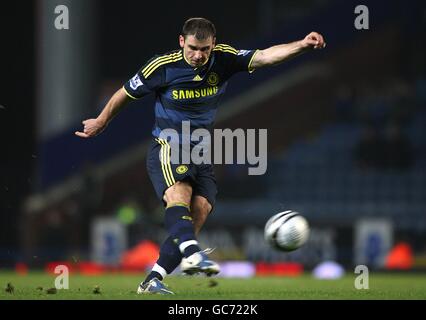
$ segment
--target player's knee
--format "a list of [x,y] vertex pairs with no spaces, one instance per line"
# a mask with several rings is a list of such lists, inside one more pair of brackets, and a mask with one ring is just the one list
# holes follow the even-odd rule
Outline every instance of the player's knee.
[[174,185],[170,187],[166,190],[163,198],[167,205],[170,205],[174,203],[183,203],[190,204],[191,200],[192,192],[192,188],[190,184],[186,182],[177,181]]

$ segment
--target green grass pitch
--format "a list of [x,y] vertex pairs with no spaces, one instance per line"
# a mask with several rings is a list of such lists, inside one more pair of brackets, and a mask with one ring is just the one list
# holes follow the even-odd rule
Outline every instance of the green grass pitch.
[[55,275],[33,272],[26,275],[18,275],[12,272],[0,272],[0,281],[1,287],[0,300],[13,299],[36,299],[49,300],[64,299],[68,300],[113,299],[136,299],[141,300],[158,299],[207,300],[211,299],[224,300],[234,299],[239,300],[308,300],[313,299],[338,300],[361,299],[365,300],[376,299],[426,299],[426,274],[412,273],[370,273],[369,282],[369,289],[357,290],[354,285],[356,274],[347,274],[344,278],[337,280],[318,280],[307,274],[297,277],[258,277],[247,279],[212,278],[181,276],[169,276],[165,282],[176,294],[172,296],[148,295],[136,295],[137,284],[143,279],[143,274],[138,275],[112,274],[97,276],[84,276],[76,274],[69,274],[69,290],[51,290],[49,294],[47,290],[54,287]]

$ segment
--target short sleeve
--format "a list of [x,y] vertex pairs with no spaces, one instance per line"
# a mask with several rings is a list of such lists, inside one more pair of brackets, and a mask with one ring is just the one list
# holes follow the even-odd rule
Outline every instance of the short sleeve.
[[247,71],[250,73],[254,72],[255,70],[251,65],[254,58],[257,53],[258,50],[238,50],[237,57],[236,55],[235,62],[235,68],[236,72],[243,71]]
[[126,82],[123,87],[126,93],[130,98],[135,99],[139,99],[147,95],[152,92],[156,91],[162,85],[164,81],[164,68],[156,68],[153,62],[157,58],[155,57],[150,60],[138,71],[136,75]]
[[243,72],[245,71],[251,73],[255,70],[252,67],[252,62],[258,50],[238,50],[230,46],[223,44],[219,44],[215,46],[214,51],[220,52],[222,54],[223,58],[227,60],[227,65],[229,69],[228,71],[232,74],[239,72]]

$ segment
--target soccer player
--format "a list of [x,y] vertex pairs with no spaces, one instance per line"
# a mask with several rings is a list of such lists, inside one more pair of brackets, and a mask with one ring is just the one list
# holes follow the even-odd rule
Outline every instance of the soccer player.
[[[196,237],[214,206],[217,190],[212,164],[177,163],[170,160],[171,148],[179,148],[183,138],[182,121],[190,121],[190,132],[199,128],[212,129],[219,102],[225,92],[228,79],[237,72],[245,71],[250,73],[259,68],[278,64],[312,49],[320,49],[326,47],[323,38],[319,33],[312,32],[300,41],[278,45],[262,50],[238,50],[226,44],[216,44],[216,33],[215,26],[205,18],[191,18],[184,23],[179,39],[180,49],[152,57],[121,89],[115,93],[97,118],[83,121],[84,131],[74,133],[81,138],[93,137],[102,132],[117,113],[130,101],[141,98],[150,93],[156,93],[155,122],[152,132],[153,136],[147,157],[147,170],[159,198],[165,204],[165,215],[164,220],[169,236],[161,246],[159,259],[148,276],[138,287],[138,293],[150,293],[173,294],[162,282],[163,278],[180,265],[183,272],[189,274],[202,273],[212,275],[219,273],[219,265],[208,258],[208,250],[201,250]],[[179,134],[178,142],[162,138],[161,131],[174,128]],[[182,149],[182,153],[189,152]]]

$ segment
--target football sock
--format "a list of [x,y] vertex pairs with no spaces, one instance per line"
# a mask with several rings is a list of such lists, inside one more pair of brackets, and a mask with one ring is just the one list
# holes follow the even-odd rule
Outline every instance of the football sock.
[[189,211],[189,205],[184,203],[175,203],[170,205],[166,208],[165,219],[165,226],[168,231],[170,236],[178,247],[181,253],[186,257],[188,257],[194,253],[201,251],[196,240],[192,218]]
[[177,267],[180,263],[182,258],[182,254],[177,246],[174,242],[172,237],[168,237],[162,245],[160,249],[159,259],[157,260],[157,264],[164,268],[168,274],[172,273]]
[[144,284],[150,281],[155,278],[159,279],[160,281],[163,280],[167,273],[167,271],[157,263],[156,263],[152,269],[150,273],[143,282],[143,284]]

